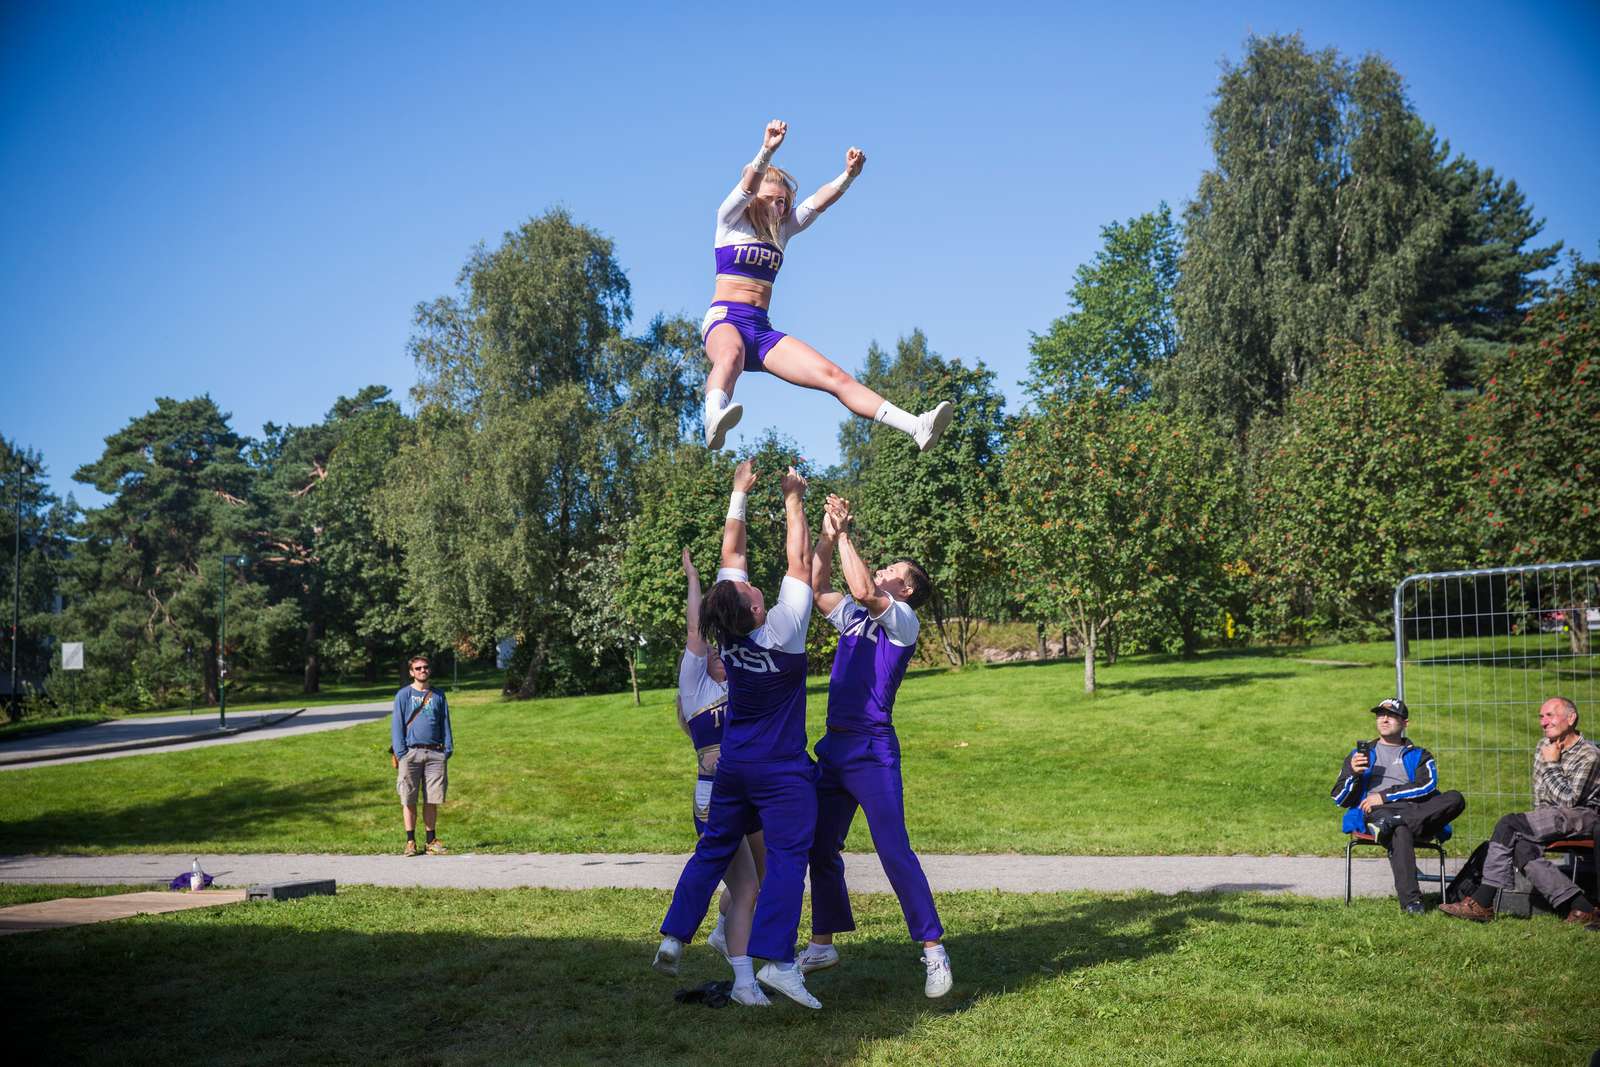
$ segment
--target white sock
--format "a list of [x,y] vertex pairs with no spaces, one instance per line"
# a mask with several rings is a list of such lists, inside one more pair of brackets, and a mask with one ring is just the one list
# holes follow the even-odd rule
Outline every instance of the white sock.
[[725,916],[720,913],[714,927],[713,933],[722,933],[725,937]]
[[664,935],[661,944],[661,949],[665,950],[670,953],[681,953],[682,949],[682,942],[671,935]]
[[746,986],[754,983],[753,965],[752,958],[747,955],[729,957],[735,977],[735,985]]
[[776,970],[780,972],[787,972],[794,971],[797,966],[796,962],[792,960],[786,962],[770,961],[770,965]]
[[923,955],[930,960],[948,960],[946,951],[942,943],[931,946],[924,946],[924,950]]
[[804,952],[811,953],[813,949],[820,953],[825,953],[830,946],[819,943],[814,940],[810,940]]
[[717,415],[729,405],[729,397],[725,392],[719,389],[708,389],[704,399],[705,421],[709,424],[713,423]]
[[919,425],[919,418],[885,400],[874,417],[874,421],[885,424],[909,435],[915,435]]

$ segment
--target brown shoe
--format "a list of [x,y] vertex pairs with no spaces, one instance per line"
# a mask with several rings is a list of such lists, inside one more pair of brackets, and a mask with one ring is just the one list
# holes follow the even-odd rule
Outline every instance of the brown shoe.
[[403,857],[414,857],[418,854],[416,844],[413,840],[407,840],[402,853]]
[[449,850],[436,838],[434,841],[427,843],[425,851],[429,855],[438,855],[447,853]]
[[1439,909],[1443,913],[1456,918],[1479,922],[1485,922],[1492,921],[1495,917],[1494,910],[1481,904],[1475,899],[1471,897],[1465,897],[1460,902],[1442,904]]
[[1600,913],[1595,910],[1582,911],[1574,909],[1568,912],[1562,922],[1566,923],[1584,925],[1596,922],[1600,917]]

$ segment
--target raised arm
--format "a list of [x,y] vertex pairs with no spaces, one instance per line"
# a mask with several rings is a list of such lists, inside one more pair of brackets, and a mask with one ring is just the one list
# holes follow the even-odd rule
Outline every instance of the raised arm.
[[820,534],[812,549],[811,568],[811,585],[816,607],[826,615],[831,614],[843,598],[843,594],[834,590],[832,584],[832,559],[836,546],[839,529],[838,524],[831,511],[825,511]]
[[850,517],[848,501],[837,498],[830,498],[829,507],[834,509],[834,501],[838,500],[839,521],[841,530],[838,542],[841,568],[851,595],[866,608],[870,616],[876,619],[889,609],[892,598],[877,589],[871,570],[854,545],[850,535]]
[[752,195],[759,189],[760,183],[773,155],[786,137],[787,123],[781,120],[773,119],[765,127],[761,149],[751,162],[745,166],[739,187],[748,195]]
[[810,573],[810,533],[804,510],[804,497],[808,482],[791,466],[781,481],[786,513],[786,532],[787,576],[809,585]]
[[704,657],[709,653],[709,646],[702,638],[699,627],[699,618],[702,594],[700,579],[697,571],[693,564],[688,548],[684,548],[682,554],[683,566],[688,580],[686,603],[686,649],[695,656]]
[[846,151],[845,167],[839,176],[822,186],[798,207],[803,208],[808,205],[813,212],[821,213],[840,199],[853,181],[862,171],[866,159],[865,152],[853,146]]
[[[757,479],[752,460],[747,459],[738,464],[734,472],[732,490],[723,534],[721,564],[722,571],[734,571],[748,579],[746,507],[748,494],[755,484]],[[723,574],[719,572],[718,581],[722,580]]]

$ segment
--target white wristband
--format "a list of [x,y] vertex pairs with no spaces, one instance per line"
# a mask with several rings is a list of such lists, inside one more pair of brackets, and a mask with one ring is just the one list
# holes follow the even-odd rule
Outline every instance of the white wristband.
[[747,493],[735,490],[730,495],[728,510],[726,518],[731,520],[746,521],[746,509]]
[[763,145],[749,165],[757,174],[761,174],[765,172],[768,167],[773,155],[774,150]]
[[831,184],[838,192],[842,194],[854,180],[854,176],[846,170],[839,175]]

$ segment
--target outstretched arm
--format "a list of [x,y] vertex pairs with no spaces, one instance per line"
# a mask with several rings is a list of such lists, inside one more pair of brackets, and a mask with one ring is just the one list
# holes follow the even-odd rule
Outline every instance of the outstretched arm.
[[758,190],[760,183],[773,155],[786,137],[787,123],[781,120],[773,119],[765,127],[762,146],[757,155],[744,169],[739,187],[748,195],[752,195]]
[[854,545],[850,535],[850,515],[848,501],[837,498],[830,498],[829,505],[831,511],[835,506],[833,501],[838,500],[837,507],[841,531],[838,543],[841,569],[852,596],[867,609],[869,615],[875,619],[884,614],[889,608],[892,598],[877,589],[871,570]]
[[804,494],[808,484],[794,467],[790,467],[782,482],[786,514],[786,530],[787,576],[809,585],[810,573],[810,533],[804,510]]
[[733,478],[733,486],[723,533],[721,567],[723,571],[735,571],[748,576],[747,547],[747,528],[745,515],[748,493],[757,481],[752,459],[746,459],[736,466]]
[[812,212],[821,213],[840,199],[853,181],[862,171],[866,159],[865,152],[853,146],[847,150],[844,169],[839,176],[822,186],[797,207],[797,213],[808,206]]
[[826,615],[831,614],[844,597],[832,587],[832,559],[836,546],[839,528],[832,512],[825,510],[821,533],[812,549],[811,568],[811,583],[815,605]]
[[698,621],[700,612],[702,593],[699,575],[693,564],[688,548],[684,548],[682,556],[684,569],[688,580],[686,603],[686,649],[694,655],[704,657],[709,653],[709,647],[701,635]]

